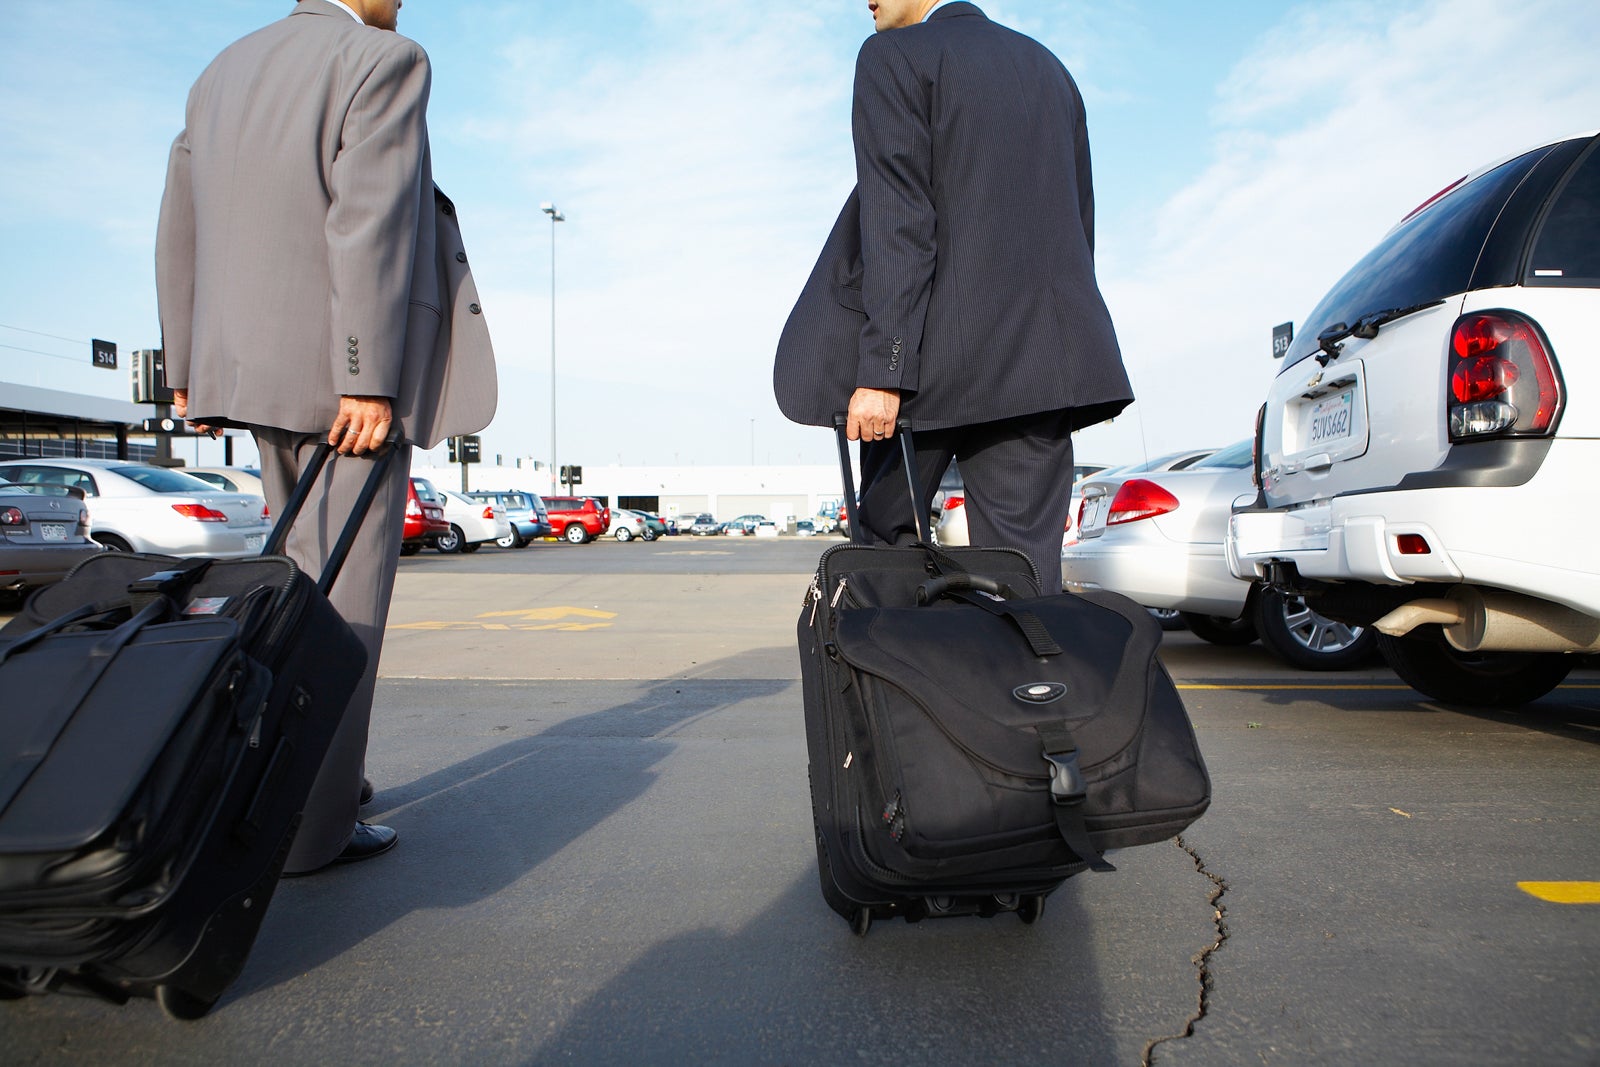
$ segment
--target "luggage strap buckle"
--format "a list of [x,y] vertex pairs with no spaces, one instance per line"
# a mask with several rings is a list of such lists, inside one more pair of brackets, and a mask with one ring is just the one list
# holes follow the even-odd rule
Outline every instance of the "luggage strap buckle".
[[1079,805],[1085,800],[1086,787],[1078,761],[1076,748],[1063,754],[1046,752],[1044,757],[1051,767],[1050,793],[1055,805]]
[[1088,788],[1079,763],[1079,750],[1065,722],[1037,724],[1035,728],[1043,745],[1043,757],[1051,767],[1050,790],[1053,811],[1058,831],[1067,845],[1076,856],[1097,873],[1116,870],[1094,846],[1089,836],[1082,809]]

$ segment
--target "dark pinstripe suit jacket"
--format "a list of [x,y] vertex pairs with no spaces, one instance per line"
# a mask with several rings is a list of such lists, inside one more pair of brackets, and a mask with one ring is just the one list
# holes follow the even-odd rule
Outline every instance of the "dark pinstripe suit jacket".
[[1079,427],[1110,418],[1133,398],[1110,318],[1094,277],[1093,197],[1083,104],[1075,84],[1059,60],[1040,43],[988,20],[973,3],[955,3],[938,10],[926,23],[874,35],[861,46],[855,77],[853,127],[858,181],[781,336],[773,379],[780,409],[795,422],[827,426],[857,386],[900,389],[904,414],[921,430],[962,426],[1046,411],[1071,409]]

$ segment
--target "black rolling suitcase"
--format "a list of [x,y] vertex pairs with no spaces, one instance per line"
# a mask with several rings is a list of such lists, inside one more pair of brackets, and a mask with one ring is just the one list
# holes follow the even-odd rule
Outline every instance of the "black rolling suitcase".
[[319,582],[277,552],[330,452],[324,444],[306,471],[259,557],[222,561],[108,552],[84,561],[61,584],[39,591],[0,636],[0,999],[57,991],[95,995],[121,1003],[134,996],[154,996],[170,1016],[189,1020],[205,1014],[242,970],[279,878],[315,776],[367,661],[363,645],[326,597],[395,452],[380,456]]
[[[812,801],[822,892],[828,904],[864,936],[874,919],[1017,913],[1027,923],[1041,916],[1045,898],[1067,878],[1089,868],[1112,871],[1103,851],[1168,839],[1194,821],[1209,805],[1210,781],[1179,695],[1156,656],[1162,632],[1146,610],[1116,594],[1038,596],[1038,570],[1016,549],[938,548],[916,503],[921,544],[903,547],[833,546],[823,554],[798,622]],[[859,530],[849,458],[841,420],[837,433],[851,530]],[[906,426],[900,436],[909,481],[915,486],[914,459]]]

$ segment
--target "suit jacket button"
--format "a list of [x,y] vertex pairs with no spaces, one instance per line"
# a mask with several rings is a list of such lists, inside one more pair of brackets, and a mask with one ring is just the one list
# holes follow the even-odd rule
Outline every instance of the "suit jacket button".
[[440,205],[442,213],[448,216],[453,215],[453,205],[448,202],[444,202]]
[[353,358],[358,355],[358,347],[352,344],[347,350],[347,353]]
[[469,306],[469,311],[475,315],[481,314],[481,306],[477,303],[471,303]]
[[464,263],[467,261],[467,257],[464,251],[458,251],[455,256],[455,259],[459,262]]
[[359,343],[357,337],[352,335],[347,340],[348,345],[356,345]]
[[892,340],[893,345],[898,345],[902,344],[902,338],[898,336],[894,336]]

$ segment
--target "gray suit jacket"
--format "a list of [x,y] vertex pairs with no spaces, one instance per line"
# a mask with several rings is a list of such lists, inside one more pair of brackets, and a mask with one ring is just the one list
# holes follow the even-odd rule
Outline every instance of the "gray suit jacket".
[[191,419],[324,434],[332,424],[341,395],[389,396],[405,440],[424,446],[484,427],[494,414],[497,389],[492,350],[466,260],[453,207],[432,184],[425,115],[431,78],[427,57],[417,44],[395,33],[363,26],[325,0],[301,0],[291,15],[237,41],[214,60],[190,91],[184,130],[173,143],[157,238],[157,287],[169,385],[188,388]]
[[853,112],[858,182],[780,338],[773,384],[781,410],[797,422],[828,426],[857,386],[901,390],[903,412],[919,430],[966,426],[1046,411],[1069,410],[1077,427],[1112,417],[1133,398],[1109,315],[1097,286],[1093,258],[1093,193],[1083,104],[1075,84],[1059,60],[1039,43],[990,21],[971,3],[952,3],[923,23],[874,35],[863,44],[857,62]]

